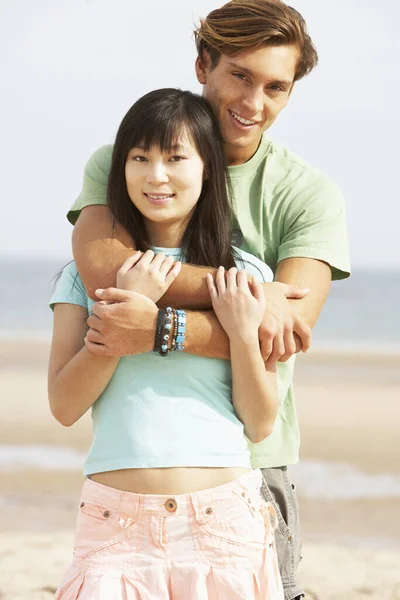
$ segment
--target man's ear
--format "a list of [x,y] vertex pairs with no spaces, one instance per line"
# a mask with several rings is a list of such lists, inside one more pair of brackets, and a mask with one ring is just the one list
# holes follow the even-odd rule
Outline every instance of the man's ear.
[[211,63],[211,59],[207,51],[203,50],[202,57],[198,56],[195,63],[195,70],[197,78],[200,84],[205,85],[207,82],[207,77],[210,69]]

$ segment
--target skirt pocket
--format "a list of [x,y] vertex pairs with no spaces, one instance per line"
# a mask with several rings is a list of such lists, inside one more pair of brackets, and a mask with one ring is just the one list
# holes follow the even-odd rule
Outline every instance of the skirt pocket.
[[260,564],[263,559],[267,541],[265,520],[259,508],[248,504],[243,498],[238,498],[233,492],[231,498],[215,501],[204,509],[196,510],[192,524],[194,541],[198,552],[203,561],[212,566],[233,566],[238,562]]
[[[137,517],[133,518],[125,516],[115,510],[102,505],[91,502],[81,502],[79,509],[76,532],[74,554],[75,559],[85,561],[90,558],[105,552],[110,552],[126,540],[132,540],[137,532]],[[137,538],[132,547],[133,551],[138,549],[139,542]]]

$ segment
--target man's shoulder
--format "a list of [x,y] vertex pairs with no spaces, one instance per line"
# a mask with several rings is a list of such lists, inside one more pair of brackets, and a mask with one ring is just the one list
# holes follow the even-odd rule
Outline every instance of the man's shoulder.
[[112,155],[114,146],[112,144],[108,144],[100,147],[93,152],[88,161],[85,168],[85,173],[87,174],[95,170],[103,172],[109,173],[111,165]]
[[338,188],[337,184],[327,175],[278,142],[270,141],[269,152],[265,154],[264,159],[265,167],[265,176],[269,181],[273,181],[275,185],[281,185],[285,187],[292,187],[300,192],[302,190],[309,189],[311,185],[313,189],[318,188],[324,189],[329,188]]

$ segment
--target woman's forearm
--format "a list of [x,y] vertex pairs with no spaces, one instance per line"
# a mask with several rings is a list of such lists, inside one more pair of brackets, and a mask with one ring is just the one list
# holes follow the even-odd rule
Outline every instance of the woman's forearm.
[[119,362],[119,357],[96,356],[83,347],[59,372],[49,377],[48,391],[51,411],[56,419],[65,426],[69,426],[75,423],[94,403],[102,393],[111,379]]
[[243,422],[245,434],[251,442],[259,442],[269,436],[272,432],[278,408],[276,373],[276,365],[266,368],[260,352],[258,337],[254,335],[252,339],[240,339],[230,341],[230,347],[233,383],[233,403],[237,416]]

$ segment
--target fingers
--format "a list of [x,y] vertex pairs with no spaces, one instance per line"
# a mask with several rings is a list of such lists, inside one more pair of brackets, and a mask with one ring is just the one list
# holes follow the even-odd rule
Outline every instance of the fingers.
[[104,344],[104,336],[98,331],[90,327],[86,335],[86,339],[88,342],[105,345]]
[[[87,323],[89,327],[92,331],[100,332],[102,331],[103,323],[101,319],[101,318],[94,313],[88,317],[87,322]],[[93,308],[97,307],[93,304]]]
[[142,256],[142,252],[138,251],[136,251],[133,255],[127,258],[121,266],[119,270],[119,273],[124,274],[134,266],[140,260]]
[[289,284],[281,284],[283,287],[283,292],[286,298],[295,299],[299,299],[303,298],[309,293],[310,289],[306,288],[301,288],[297,286]]
[[295,334],[289,329],[284,332],[284,353],[277,359],[281,362],[284,362],[289,359],[292,355],[296,353],[296,345],[294,337]]
[[237,289],[238,285],[237,278],[237,274],[238,272],[236,267],[231,267],[228,271],[226,275],[226,288],[229,293],[234,293]]
[[148,249],[142,256],[140,262],[143,268],[144,267],[148,267],[152,262],[155,255],[155,254],[152,250]]
[[[161,268],[164,263],[171,259],[171,257],[167,257],[162,253],[153,254],[153,259],[151,260],[149,264],[150,266],[150,270],[154,272],[160,272],[161,274]],[[173,257],[172,260],[173,262]]]
[[209,273],[208,272],[206,280],[212,303],[218,299],[218,292],[214,282],[214,280],[211,274]]
[[[161,275],[162,275],[166,278],[171,269],[172,265],[174,264],[174,260],[173,256],[171,256],[165,257],[163,254],[164,259],[160,264],[159,270]],[[155,263],[156,259],[154,259],[152,265],[152,267]],[[159,254],[156,258],[160,256]]]
[[226,286],[225,275],[225,271],[224,267],[220,266],[217,271],[216,278],[215,277],[217,292],[218,290],[218,294],[222,294],[226,292],[227,287]]
[[237,274],[236,278],[237,282],[237,287],[244,291],[246,291],[250,292],[250,289],[248,279],[248,274],[246,270],[244,269],[245,270],[238,271]]
[[273,341],[273,347],[269,359],[270,362],[275,362],[279,361],[280,357],[285,354],[285,348],[283,331],[282,329],[278,329],[277,333]]
[[[132,292],[125,290],[117,288],[108,288],[106,289],[99,289],[95,291],[96,296],[100,299],[109,302],[123,302],[132,297]],[[92,309],[97,315],[97,311],[95,311],[95,304]]]
[[269,360],[273,349],[273,336],[264,333],[264,334],[260,336],[261,347],[260,348],[262,356],[263,359],[265,363]]
[[179,274],[181,270],[182,264],[179,260],[171,270],[170,270],[165,279],[167,286],[169,287]]
[[264,301],[265,303],[265,296],[263,288],[259,281],[254,277],[253,276],[252,283],[252,292],[254,297],[260,302]]
[[305,323],[303,319],[297,318],[294,324],[293,330],[299,337],[301,341],[302,347],[302,351],[305,352],[310,348],[312,339],[312,331],[310,327]]
[[109,354],[107,347],[101,344],[94,343],[89,340],[85,337],[85,345],[88,351],[98,356],[108,356]]

